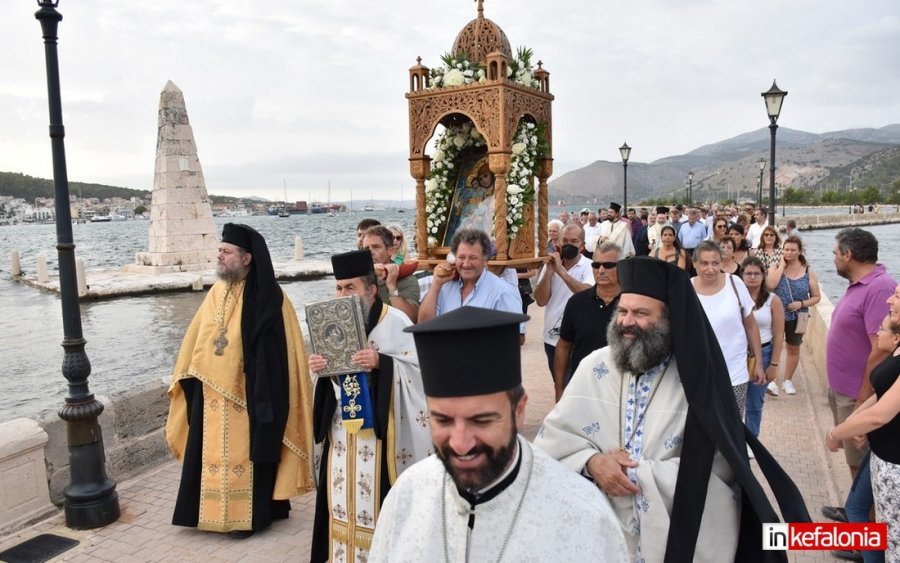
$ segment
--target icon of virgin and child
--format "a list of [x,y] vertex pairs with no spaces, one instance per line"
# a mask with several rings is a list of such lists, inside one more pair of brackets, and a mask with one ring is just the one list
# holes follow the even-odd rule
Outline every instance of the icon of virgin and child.
[[489,167],[488,160],[488,155],[480,153],[472,153],[461,159],[459,170],[443,242],[443,246],[450,246],[450,241],[457,230],[461,228],[474,228],[484,231],[490,236],[493,231],[494,193],[494,186],[495,178]]

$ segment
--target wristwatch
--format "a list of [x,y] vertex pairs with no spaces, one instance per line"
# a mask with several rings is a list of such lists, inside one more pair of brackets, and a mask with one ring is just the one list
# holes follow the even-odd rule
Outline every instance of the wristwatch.
[[399,290],[397,289],[394,290],[389,293],[390,297],[399,297],[400,295]]

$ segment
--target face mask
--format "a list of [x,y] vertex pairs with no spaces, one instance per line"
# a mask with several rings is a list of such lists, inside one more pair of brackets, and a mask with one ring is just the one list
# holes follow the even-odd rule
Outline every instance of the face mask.
[[567,244],[562,247],[561,254],[562,258],[569,260],[574,258],[579,255],[579,250],[575,245]]

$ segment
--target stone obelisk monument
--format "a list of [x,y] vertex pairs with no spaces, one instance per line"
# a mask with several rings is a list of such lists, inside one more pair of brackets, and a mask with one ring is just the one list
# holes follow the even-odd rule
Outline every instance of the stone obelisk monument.
[[158,135],[150,220],[148,252],[137,252],[135,264],[125,266],[125,271],[147,273],[160,273],[214,269],[219,237],[214,224],[212,212],[182,91],[173,82],[168,81],[160,96],[158,119]]

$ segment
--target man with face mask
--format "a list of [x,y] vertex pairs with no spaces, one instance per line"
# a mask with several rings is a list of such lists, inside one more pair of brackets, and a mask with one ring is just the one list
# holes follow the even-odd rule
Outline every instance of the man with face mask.
[[583,255],[584,245],[584,229],[577,225],[569,225],[564,227],[560,235],[561,253],[550,253],[546,264],[540,271],[537,284],[534,290],[534,299],[538,306],[545,307],[543,331],[544,345],[548,360],[549,371],[552,379],[556,345],[559,339],[559,331],[566,303],[574,293],[587,289],[593,285],[593,276],[590,259]]
[[624,539],[607,500],[589,483],[529,444],[517,431],[524,425],[527,396],[522,386],[517,324],[528,316],[472,307],[464,307],[407,329],[414,334],[421,364],[435,453],[401,475],[383,505],[368,561],[626,561]]
[[625,257],[635,256],[635,251],[632,238],[631,227],[631,223],[620,215],[621,209],[621,205],[612,201],[607,215],[608,220],[602,224],[601,234],[597,242],[599,244],[606,242],[612,242],[621,248],[623,252],[622,256]]

